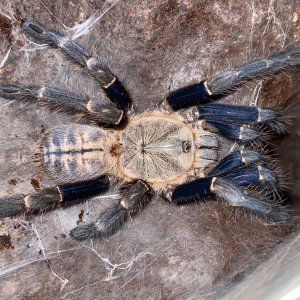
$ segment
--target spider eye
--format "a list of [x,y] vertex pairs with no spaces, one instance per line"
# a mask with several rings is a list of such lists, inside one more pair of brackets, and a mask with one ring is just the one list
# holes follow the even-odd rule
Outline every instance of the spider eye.
[[189,153],[191,149],[191,143],[188,141],[183,141],[182,144],[182,149],[184,153]]

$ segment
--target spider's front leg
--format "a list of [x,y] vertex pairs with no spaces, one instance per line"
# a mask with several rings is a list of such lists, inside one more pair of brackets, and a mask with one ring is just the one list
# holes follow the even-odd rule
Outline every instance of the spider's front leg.
[[[287,132],[287,128],[289,124],[289,115],[286,109],[261,108],[254,106],[240,106],[215,103],[211,103],[188,109],[185,113],[186,118],[190,123],[200,119],[205,121],[205,124],[213,127],[222,135],[230,139],[244,141],[244,142],[257,140],[261,140],[267,137],[270,137],[274,134],[283,134]],[[267,136],[258,128],[263,126],[268,134]]]
[[74,228],[71,232],[71,236],[79,240],[85,240],[91,238],[98,238],[102,239],[111,235],[118,231],[122,225],[126,222],[129,217],[134,215],[144,208],[147,204],[151,201],[152,195],[149,188],[145,182],[138,180],[139,181],[123,184],[120,189],[120,198],[118,202],[109,207],[104,211],[100,215],[96,221],[88,224],[82,224]]
[[[206,178],[200,178],[176,187],[166,188],[163,194],[165,198],[174,203],[181,204],[197,201],[208,195],[214,195],[225,200],[231,205],[239,207],[261,216],[271,223],[282,223],[288,220],[289,215],[285,208],[280,205],[280,199],[269,199],[268,190],[275,191],[274,196],[279,195],[280,184],[280,180],[275,172],[265,167],[264,160],[259,152],[242,148],[225,157],[209,172]],[[270,109],[262,109],[255,107],[237,106],[218,104],[206,104],[195,108],[185,111],[187,120],[192,122],[202,118],[206,124],[214,127],[220,134],[229,139],[242,142],[263,141],[261,132],[255,128],[250,127],[254,125],[272,126],[270,133],[278,132],[282,132],[284,121],[283,116],[277,111]],[[255,189],[249,190],[248,187],[254,187]],[[259,191],[260,187],[264,189]]]
[[104,62],[97,58],[93,57],[91,51],[86,49],[74,40],[65,36],[58,31],[51,29],[36,21],[28,19],[24,19],[21,23],[21,27],[27,36],[32,38],[39,43],[46,44],[51,47],[59,49],[65,57],[75,64],[80,67],[89,75],[98,82],[99,82],[102,88],[111,101],[120,109],[125,110],[131,107],[131,100],[126,90],[118,79],[109,69]]
[[48,210],[54,208],[62,206],[67,206],[78,202],[87,200],[94,196],[101,194],[107,191],[110,185],[109,182],[109,178],[106,174],[97,178],[89,180],[61,185],[55,187],[42,189],[33,194],[27,195],[20,194],[11,196],[3,197],[0,200],[0,218],[13,216],[23,212],[30,213]]
[[196,84],[190,85],[174,91],[167,96],[167,101],[173,110],[177,110],[207,103],[224,97],[243,84],[244,82],[262,78],[268,75],[275,74],[291,68],[300,65],[300,45],[296,45],[293,47],[289,47],[266,58],[259,58],[220,73]]
[[204,178],[200,178],[176,187],[168,187],[164,190],[163,195],[168,201],[178,204],[184,204],[199,201],[206,198],[206,196],[214,195],[219,198],[223,199],[231,205],[253,213],[265,218],[267,222],[274,224],[284,223],[288,221],[289,215],[285,207],[281,206],[279,201],[266,198],[266,192],[263,192],[264,196],[257,190],[254,192],[255,196],[251,196],[246,189],[250,186],[255,187],[260,186],[278,190],[280,183],[276,173],[262,166],[259,162],[261,158],[258,152],[250,150],[239,150],[230,154],[221,160],[217,166]]

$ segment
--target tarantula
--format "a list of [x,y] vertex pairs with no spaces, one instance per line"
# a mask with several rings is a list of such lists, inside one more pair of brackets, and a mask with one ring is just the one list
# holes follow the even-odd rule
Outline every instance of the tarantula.
[[[110,100],[111,104],[104,104],[99,99],[81,95],[54,87],[34,85],[27,86],[1,82],[0,87],[0,97],[9,100],[34,101],[55,109],[61,109],[88,119],[90,124],[76,124],[54,128],[47,132],[42,139],[35,158],[44,173],[54,180],[57,186],[40,190],[33,194],[8,196],[0,199],[0,217],[8,217],[23,212],[35,212],[85,200],[96,196],[108,190],[115,177],[123,181],[119,189],[119,200],[104,211],[94,223],[77,225],[71,232],[72,237],[82,240],[94,237],[103,238],[112,234],[119,229],[129,216],[134,215],[150,202],[154,192],[159,194],[172,203],[183,204],[202,200],[213,194],[232,205],[260,216],[270,223],[279,224],[287,221],[289,217],[287,210],[280,203],[278,195],[279,175],[268,166],[265,155],[259,152],[252,144],[261,142],[277,133],[284,133],[286,122],[284,110],[221,104],[212,102],[225,96],[244,82],[277,73],[300,64],[300,47],[288,48],[265,59],[257,59],[218,74],[200,82],[172,92],[163,102],[161,110],[157,110],[140,114],[129,114],[132,103],[128,93],[118,79],[103,62],[74,40],[33,20],[23,19],[20,24],[24,33],[36,42],[58,49],[63,55],[99,84]],[[228,154],[219,159],[221,137],[229,140],[238,145]]]

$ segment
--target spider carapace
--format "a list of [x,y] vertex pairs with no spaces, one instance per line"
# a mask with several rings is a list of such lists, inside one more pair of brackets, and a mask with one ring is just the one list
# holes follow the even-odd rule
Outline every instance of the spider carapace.
[[[40,189],[35,193],[27,195],[20,194],[0,198],[0,217],[7,217],[23,212],[34,212],[53,208],[93,198],[107,191],[112,184],[117,184],[117,200],[110,206],[106,208],[94,222],[77,226],[70,233],[75,238],[81,240],[93,237],[104,238],[118,230],[126,220],[146,206],[153,197],[154,192],[171,202],[179,205],[209,199],[213,195],[240,209],[248,211],[273,224],[288,222],[289,215],[285,207],[280,204],[281,181],[277,171],[273,170],[267,153],[261,154],[259,145],[279,134],[285,133],[289,120],[284,109],[229,105],[213,102],[227,95],[246,81],[256,79],[300,65],[300,47],[296,45],[285,49],[266,58],[259,58],[220,73],[195,84],[184,87],[169,94],[162,104],[160,109],[139,114],[130,113],[132,102],[125,88],[104,62],[97,58],[75,40],[34,20],[24,19],[20,23],[23,32],[36,42],[57,49],[88,76],[99,84],[111,102],[109,103],[92,96],[82,95],[48,85],[24,85],[4,82],[0,82],[0,95],[3,99],[38,103],[53,109],[59,109],[84,118],[87,124],[75,124],[52,128],[43,137],[35,158],[45,174],[52,178],[57,185],[51,188]],[[224,155],[221,139],[226,139],[232,146],[230,151]]]

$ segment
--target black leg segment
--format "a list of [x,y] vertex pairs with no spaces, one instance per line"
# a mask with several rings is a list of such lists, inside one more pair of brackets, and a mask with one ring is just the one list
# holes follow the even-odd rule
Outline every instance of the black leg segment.
[[249,123],[253,123],[259,121],[259,108],[255,107],[243,106],[239,106],[220,104],[206,104],[204,105],[198,106],[198,111],[200,118],[207,120],[216,121],[234,122]]
[[92,180],[62,185],[57,186],[57,187],[41,189],[35,193],[25,196],[21,194],[7,197],[0,198],[0,218],[9,217],[23,212],[30,213],[48,210],[56,207],[65,206],[82,201],[87,200],[92,197],[100,194],[108,190],[109,186],[109,179],[107,175],[104,175],[100,177]]
[[227,95],[246,81],[263,78],[264,76],[277,73],[296,66],[300,65],[300,45],[296,45],[293,47],[289,47],[266,58],[259,58],[239,66],[222,72],[199,83],[182,88],[173,92],[167,97],[167,101],[173,110],[177,110],[207,103],[211,101],[217,100]]
[[116,104],[119,109],[128,109],[131,105],[131,100],[127,92],[119,80],[115,77],[113,81],[109,84],[105,86],[103,86],[103,88],[106,94],[110,99],[112,102]]
[[200,83],[184,87],[175,91],[170,93],[167,97],[167,101],[168,103],[174,111],[189,107],[207,103],[213,100],[217,100],[223,97],[223,95],[213,96],[209,90],[206,81],[199,82]]
[[212,194],[211,187],[213,179],[213,177],[206,177],[208,178],[203,178],[197,179],[188,183],[183,184],[178,186],[173,189],[166,188],[163,192],[163,197],[168,200],[174,203],[179,204],[184,204],[197,201],[201,201],[203,197],[207,196]]
[[84,199],[88,199],[94,196],[100,195],[108,190],[110,185],[109,178],[107,175],[103,175],[103,176],[93,179],[85,181],[60,185],[57,187],[64,202],[65,201],[70,201]]
[[65,57],[78,66],[82,68],[82,69],[99,83],[111,101],[120,109],[129,109],[132,103],[130,98],[127,92],[115,75],[111,72],[104,62],[98,59],[93,57],[91,52],[86,49],[75,41],[70,38],[66,37],[58,31],[50,29],[35,20],[25,19],[21,23],[21,27],[26,35],[32,38],[39,43],[46,44],[51,47],[59,49]]

